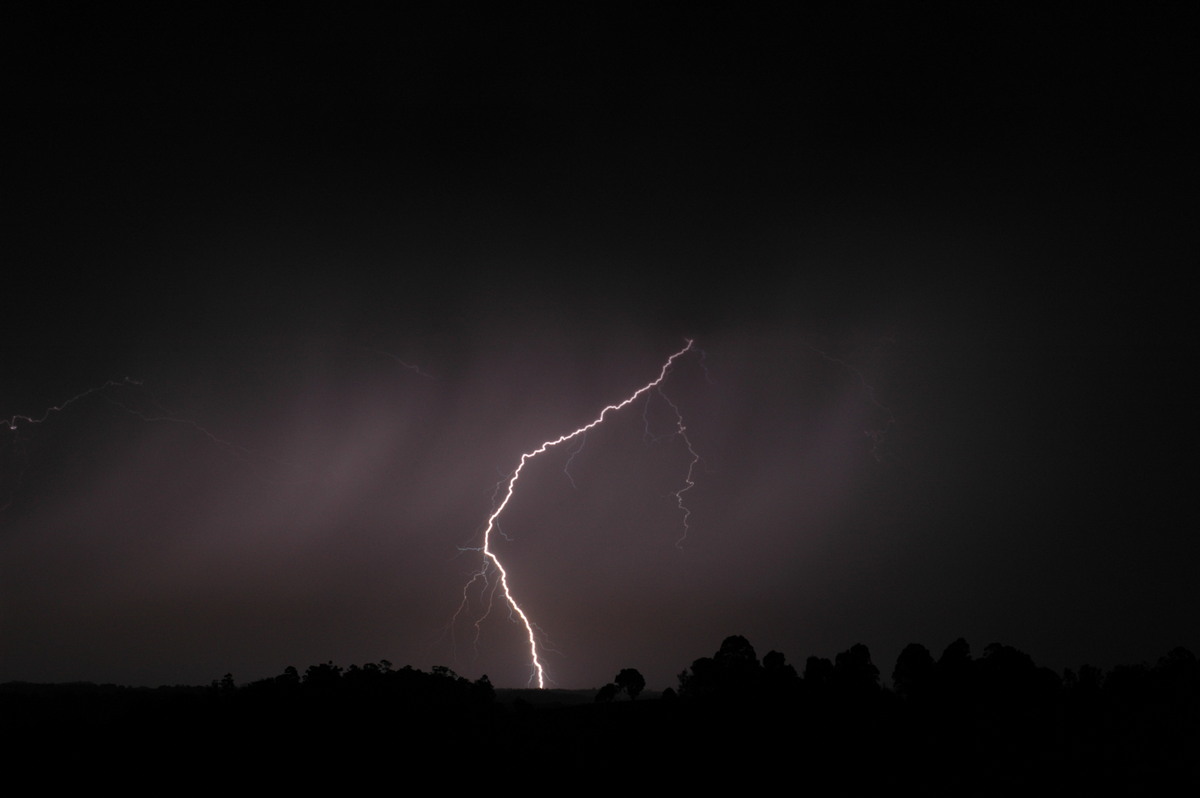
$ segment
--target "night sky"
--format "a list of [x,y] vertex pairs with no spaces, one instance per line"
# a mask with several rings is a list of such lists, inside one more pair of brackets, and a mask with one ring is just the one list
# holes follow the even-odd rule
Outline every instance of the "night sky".
[[1194,412],[1197,156],[1184,119],[1195,104],[1194,20],[1175,10],[1114,16],[1016,15],[999,5],[895,7],[865,3],[830,15],[604,6],[515,18],[502,11],[366,20],[325,13],[228,17],[203,10],[124,19],[35,12],[5,22],[0,293],[0,620],[0,680],[204,683],[231,671],[240,683],[319,662],[448,665],[462,675],[520,687],[531,676],[522,633],[499,604],[473,640],[481,595],[453,625],[498,484],[538,444],[577,428],[657,376],[667,357],[695,339],[662,384],[698,454],[686,541],[675,495],[691,458],[659,393],[614,414],[579,446],[559,447],[527,464],[494,543],[518,600],[544,633],[544,660],[553,686],[595,687],[636,666],[655,690],[734,633],[797,664],[866,642],[886,678],[904,644],[1008,643],[1053,668],[1151,661],[1179,644],[1200,652]]

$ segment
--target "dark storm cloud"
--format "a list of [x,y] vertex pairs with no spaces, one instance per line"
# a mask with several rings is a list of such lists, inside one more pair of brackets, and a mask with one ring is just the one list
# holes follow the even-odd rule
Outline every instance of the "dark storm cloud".
[[674,498],[689,460],[678,439],[647,440],[640,403],[590,434],[565,475],[566,450],[533,463],[500,526],[511,539],[498,544],[518,597],[553,644],[546,665],[559,685],[595,685],[634,665],[658,688],[731,633],[799,660],[868,642],[882,671],[905,643],[1008,642],[1055,666],[1135,660],[1196,640],[1188,616],[1193,517],[1181,500],[1194,473],[1171,445],[1186,414],[1177,382],[1195,340],[1168,274],[1195,206],[1175,115],[1182,93],[1172,37],[1149,44],[1154,20],[1089,31],[968,11],[947,23],[879,11],[854,20],[781,20],[767,32],[739,20],[562,18],[505,44],[503,23],[315,36],[296,18],[265,41],[243,32],[215,65],[204,35],[179,48],[127,28],[116,40],[42,27],[25,38],[25,79],[10,87],[19,144],[9,152],[1,418],[40,411],[107,380],[140,379],[0,436],[3,679],[203,682],[231,670],[244,680],[319,661],[445,664],[508,686],[529,676],[518,629],[497,611],[472,646],[470,622],[446,629],[479,558],[474,552],[498,482],[539,442],[575,428],[652,378],[688,336],[707,356],[683,358],[665,383],[699,455],[686,543]]

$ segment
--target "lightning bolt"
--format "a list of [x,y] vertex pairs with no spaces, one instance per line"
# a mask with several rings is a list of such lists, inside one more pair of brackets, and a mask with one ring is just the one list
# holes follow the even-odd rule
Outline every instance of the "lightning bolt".
[[586,433],[580,437],[580,441],[577,447],[569,452],[569,456],[563,468],[563,472],[567,477],[571,484],[572,488],[578,489],[576,484],[570,473],[570,467],[575,458],[583,449],[586,443]]
[[16,414],[7,419],[6,422],[10,431],[17,431],[20,424],[37,425],[44,423],[54,414],[63,412],[66,408],[94,394],[113,388],[128,386],[142,386],[142,381],[126,377],[122,380],[110,380],[86,390],[56,405],[49,406],[40,416],[33,416]]
[[693,475],[695,467],[700,459],[686,433],[686,426],[681,412],[678,407],[665,393],[659,384],[655,389],[671,409],[675,417],[676,434],[683,440],[691,457],[685,478],[683,487],[674,492],[677,504],[683,516],[682,524],[683,532],[676,542],[676,547],[681,549],[689,531],[690,510],[684,503],[683,494],[690,490],[694,487]]
[[[110,380],[87,389],[57,404],[49,406],[39,415],[14,414],[0,421],[11,434],[15,453],[21,458],[21,427],[35,427],[45,424],[52,416],[62,413],[75,404],[86,400],[91,396],[130,386],[138,388],[142,387],[142,380],[126,377],[120,380]],[[27,463],[18,463],[14,468],[15,474],[12,487],[4,489],[9,496],[0,507],[0,511],[6,511],[13,503],[15,497],[21,488]],[[4,470],[8,471],[7,464]]]
[[[676,545],[680,545],[687,534],[689,513],[682,496],[695,485],[692,478],[694,468],[699,458],[686,435],[683,418],[677,406],[662,393],[661,386],[675,361],[694,349],[692,339],[686,339],[686,346],[668,357],[656,378],[641,387],[620,402],[604,407],[593,420],[573,431],[544,442],[534,449],[521,455],[519,463],[509,477],[502,497],[488,517],[482,537],[482,544],[478,549],[484,560],[480,569],[473,574],[463,591],[463,601],[451,622],[451,626],[467,604],[467,598],[471,585],[481,581],[485,590],[491,585],[485,613],[474,623],[478,635],[481,622],[490,614],[496,592],[500,592],[511,613],[523,626],[528,642],[532,673],[530,683],[536,678],[538,688],[545,688],[546,675],[539,651],[537,628],[523,607],[518,603],[510,586],[508,573],[497,554],[491,548],[492,531],[498,530],[499,519],[512,498],[523,470],[528,462],[552,448],[582,436],[605,421],[608,415],[621,410],[652,391],[657,391],[669,404],[675,415],[677,433],[683,437],[692,456],[684,486],[674,494],[683,514],[684,532]],[[496,580],[491,583],[487,575],[494,570]]]
[[[176,415],[165,409],[150,392],[143,380],[126,377],[119,380],[113,379],[94,386],[43,410],[40,415],[16,414],[0,420],[0,429],[6,426],[15,446],[20,445],[22,428],[40,426],[48,423],[50,419],[93,396],[126,413],[150,424],[159,423],[186,426],[216,445],[258,470],[265,463],[278,469],[287,469],[298,474],[301,468],[293,463],[275,458],[258,451],[219,437],[207,428],[194,420]],[[6,510],[12,503],[23,482],[25,465],[17,465],[13,488],[7,489],[8,499],[0,507],[0,511]],[[153,408],[153,410],[140,409],[112,395],[125,388],[133,390],[143,404]],[[307,481],[300,477],[284,480],[270,478],[260,473],[255,473],[261,480],[283,484],[292,484],[298,479],[302,482]]]
[[403,367],[427,379],[436,380],[437,378],[421,369],[418,365],[404,360],[392,353],[381,349],[363,347],[367,351],[387,357],[393,360]]
[[855,376],[863,389],[868,401],[883,413],[885,423],[882,428],[869,428],[863,430],[864,435],[872,440],[871,452],[877,461],[882,463],[886,460],[884,450],[889,432],[896,423],[896,418],[891,408],[884,404],[877,398],[875,390],[861,370],[842,359],[829,354],[807,342],[803,342],[804,346],[814,353],[826,360],[842,367],[849,373]]

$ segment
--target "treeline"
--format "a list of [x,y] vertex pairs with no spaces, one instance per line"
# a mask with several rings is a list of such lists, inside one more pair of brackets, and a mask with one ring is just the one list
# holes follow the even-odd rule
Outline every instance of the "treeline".
[[56,751],[84,751],[104,760],[127,750],[183,768],[197,754],[219,748],[227,757],[208,764],[213,773],[270,767],[274,785],[306,786],[311,778],[341,779],[350,761],[366,775],[401,764],[520,776],[530,764],[559,766],[603,781],[610,765],[701,787],[714,775],[744,772],[759,780],[786,775],[793,783],[857,794],[904,788],[941,795],[1144,792],[1174,784],[1200,785],[1200,662],[1186,649],[1178,648],[1150,664],[1053,672],[1012,647],[994,643],[974,657],[966,640],[955,640],[938,655],[915,643],[900,653],[886,687],[866,645],[856,645],[830,659],[810,656],[799,670],[775,650],[760,658],[746,638],[732,635],[713,655],[695,660],[657,700],[644,698],[642,674],[627,667],[586,703],[499,701],[486,675],[472,682],[441,666],[428,673],[382,661],[344,669],[330,662],[239,685],[230,673],[206,686],[130,688],[107,685],[0,685],[0,707],[7,727],[33,746],[49,740]]
[[317,701],[324,703],[353,702],[359,699],[380,700],[412,706],[448,707],[487,705],[495,699],[495,691],[486,674],[473,682],[459,676],[445,666],[434,666],[429,674],[407,665],[395,671],[387,659],[361,666],[352,664],[345,670],[331,662],[309,666],[302,675],[291,665],[278,676],[253,682],[238,688],[231,673],[211,683],[210,690],[224,699],[252,704],[260,701],[277,702],[290,700]]
[[84,683],[49,685],[13,682],[0,685],[0,702],[6,717],[42,727],[67,722],[74,728],[94,724],[109,728],[114,724],[136,724],[149,721],[164,722],[176,716],[196,723],[219,717],[248,717],[258,713],[290,712],[298,717],[321,713],[381,707],[414,711],[424,708],[440,711],[490,705],[496,694],[486,675],[472,682],[439,665],[427,673],[408,666],[394,670],[388,660],[344,669],[330,662],[309,666],[302,675],[291,665],[278,675],[239,686],[230,673],[206,686],[130,687]]
[[1106,672],[1088,665],[1058,673],[1037,665],[1028,654],[998,642],[987,646],[976,659],[965,639],[954,640],[937,658],[923,645],[912,643],[902,650],[891,673],[891,688],[882,686],[880,673],[865,645],[858,644],[830,659],[809,656],[801,674],[780,652],[772,651],[759,660],[752,645],[742,636],[728,637],[713,656],[698,659],[678,676],[678,692],[669,690],[663,695],[702,705],[753,705],[826,707],[839,711],[866,709],[900,715],[913,722],[976,720],[986,727],[1009,726],[1009,731],[1022,732],[1012,725],[1026,725],[1026,735],[1071,721],[1112,728],[1161,724],[1176,734],[1200,735],[1200,662],[1187,648],[1176,648],[1152,664],[1123,665]]
[[[1200,664],[1190,651],[1178,647],[1150,665],[1119,666],[1105,673],[1089,665],[1060,674],[1036,664],[1030,656],[1005,644],[989,644],[977,658],[963,638],[953,642],[936,658],[924,645],[910,644],[901,652],[891,673],[891,688],[884,687],[866,646],[858,644],[830,659],[809,656],[800,674],[778,651],[759,659],[745,637],[728,637],[713,656],[699,659],[679,675],[678,703],[694,728],[707,730],[706,754],[787,761],[804,752],[809,775],[834,785],[849,776],[863,790],[912,787],[934,794],[1081,793],[1141,792],[1152,786],[1200,785]],[[740,728],[740,736],[724,735],[724,729]]]

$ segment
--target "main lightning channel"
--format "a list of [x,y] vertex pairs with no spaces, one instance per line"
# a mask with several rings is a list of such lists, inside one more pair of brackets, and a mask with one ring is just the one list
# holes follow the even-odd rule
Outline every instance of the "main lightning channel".
[[[532,666],[535,671],[539,690],[545,687],[545,671],[540,658],[534,624],[514,597],[509,585],[507,572],[496,553],[490,547],[491,532],[496,529],[498,520],[514,494],[516,484],[526,463],[551,448],[585,434],[603,422],[609,413],[618,411],[629,405],[648,392],[660,386],[674,362],[693,348],[693,339],[686,339],[685,347],[671,355],[665,362],[657,378],[643,386],[619,403],[606,406],[595,419],[571,432],[554,439],[546,441],[532,451],[522,454],[519,463],[509,478],[504,496],[488,518],[480,550],[484,557],[493,564],[499,576],[498,584],[508,604],[524,626],[527,636]],[[688,483],[684,490],[691,488],[690,469]],[[677,495],[682,506],[681,490]],[[476,574],[472,581],[480,576]],[[484,570],[488,567],[485,561]]]

